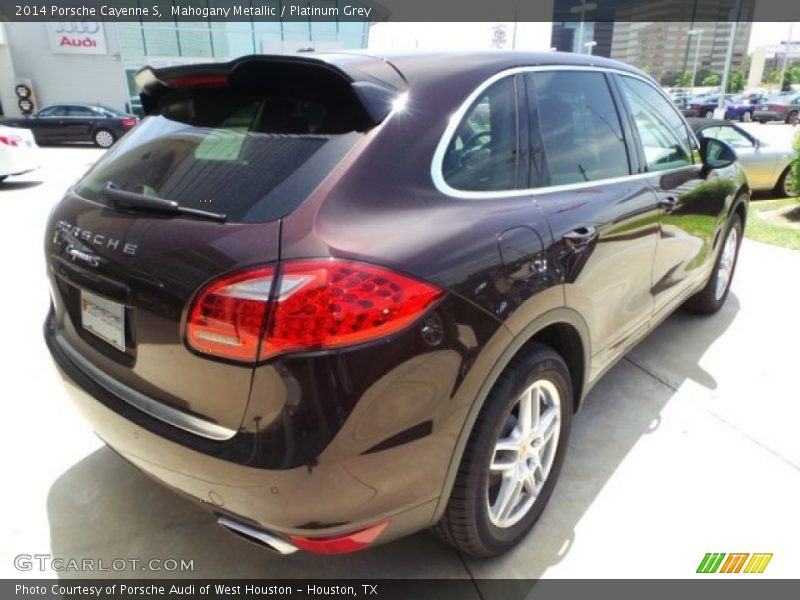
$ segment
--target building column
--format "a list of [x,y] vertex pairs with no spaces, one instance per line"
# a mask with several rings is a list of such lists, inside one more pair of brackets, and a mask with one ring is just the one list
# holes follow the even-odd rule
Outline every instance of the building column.
[[5,117],[17,117],[22,115],[17,105],[17,99],[15,91],[16,82],[16,76],[8,40],[6,35],[4,23],[0,22],[0,105],[2,105],[2,112]]

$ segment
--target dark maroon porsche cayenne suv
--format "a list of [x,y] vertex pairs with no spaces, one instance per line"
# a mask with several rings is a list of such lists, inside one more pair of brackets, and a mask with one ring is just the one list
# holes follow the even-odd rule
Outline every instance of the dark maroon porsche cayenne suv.
[[517,543],[532,527],[552,494],[566,451],[572,415],[604,372],[678,306],[712,314],[726,301],[745,221],[750,190],[729,146],[711,138],[699,143],[676,108],[648,76],[622,63],[576,54],[497,52],[377,57],[362,55],[249,56],[224,64],[145,69],[137,75],[146,117],[73,186],[51,214],[45,243],[52,298],[45,334],[49,349],[81,411],[108,444],[142,471],[206,505],[230,531],[279,552],[345,553],[429,527],[437,534],[471,555],[496,555]]

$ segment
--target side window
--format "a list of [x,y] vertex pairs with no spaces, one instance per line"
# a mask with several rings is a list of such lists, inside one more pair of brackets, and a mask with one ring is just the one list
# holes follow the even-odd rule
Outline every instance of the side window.
[[643,148],[648,171],[658,171],[676,168],[692,164],[692,144],[684,122],[669,101],[648,83],[626,76],[620,76],[622,90],[629,104]]
[[456,129],[444,155],[442,169],[444,180],[453,188],[465,191],[497,191],[515,189],[517,175],[518,121],[515,82],[513,77],[509,76],[492,84],[471,105]]
[[[560,185],[601,180],[629,175],[630,169],[624,136],[617,110],[604,74],[596,72],[566,71],[543,71],[530,74],[528,80],[536,106],[537,120],[532,119],[533,127],[538,128],[544,153],[545,173],[541,174],[541,184]],[[533,152],[538,154],[534,144]]]
[[67,116],[78,117],[97,117],[98,115],[94,111],[87,107],[77,106],[69,106],[68,109]]
[[43,109],[36,113],[36,116],[42,117],[46,117],[63,116],[63,113],[58,113],[59,109],[63,108],[59,106],[51,106]]
[[750,139],[733,127],[721,125],[704,128],[700,133],[701,137],[714,138],[723,141],[735,148],[752,148],[753,144]]

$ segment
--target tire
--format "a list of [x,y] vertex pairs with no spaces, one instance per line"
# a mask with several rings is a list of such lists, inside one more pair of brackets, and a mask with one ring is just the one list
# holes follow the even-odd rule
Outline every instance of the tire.
[[[570,374],[561,356],[548,347],[540,344],[532,344],[512,359],[493,387],[475,423],[463,455],[449,501],[442,518],[431,530],[434,534],[467,554],[478,557],[486,557],[501,554],[517,544],[531,529],[542,513],[552,493],[563,463],[568,441],[573,406]],[[519,419],[520,408],[525,401],[525,391],[533,390],[540,399],[534,406],[545,408],[539,425],[526,435]],[[513,489],[512,481],[522,487],[517,503],[509,502],[510,511],[501,511],[501,495],[504,489]],[[501,439],[512,448],[498,450],[497,445]],[[529,438],[536,436],[530,444],[518,442],[518,437]],[[537,495],[529,493],[531,485],[539,490]],[[544,422],[551,422],[553,427],[545,427]],[[497,465],[491,474],[490,467],[493,463]]]
[[726,301],[734,274],[742,237],[742,221],[738,215],[734,215],[729,223],[713,269],[705,286],[702,290],[688,299],[683,306],[692,313],[707,315],[712,314],[720,310]]
[[712,110],[707,110],[704,114],[704,118],[708,119],[712,119],[714,116],[714,111]]
[[741,116],[740,118],[741,122],[752,122],[752,112],[750,111],[744,111]]
[[791,111],[787,116],[785,122],[787,124],[796,125],[798,121],[798,111]]
[[114,134],[110,131],[106,129],[99,129],[94,132],[93,136],[93,140],[96,146],[103,148],[108,148],[113,145],[116,140]]
[[794,189],[791,178],[791,173],[792,165],[790,164],[784,169],[774,189],[774,194],[786,197],[793,197],[798,195],[798,191]]

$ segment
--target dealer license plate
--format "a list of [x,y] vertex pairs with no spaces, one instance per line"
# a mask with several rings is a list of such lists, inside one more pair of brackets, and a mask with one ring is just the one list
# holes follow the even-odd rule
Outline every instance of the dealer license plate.
[[83,328],[121,351],[125,352],[125,331],[124,306],[91,293],[81,290],[81,320]]

